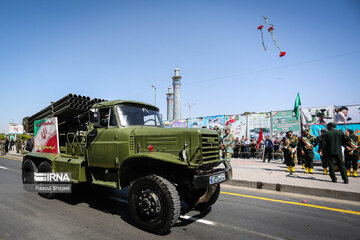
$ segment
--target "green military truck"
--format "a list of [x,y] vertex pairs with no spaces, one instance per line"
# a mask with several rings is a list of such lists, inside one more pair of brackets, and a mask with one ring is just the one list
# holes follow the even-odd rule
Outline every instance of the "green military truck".
[[[142,229],[160,234],[168,233],[179,217],[180,213],[181,200],[191,207],[200,209],[207,208],[216,202],[220,192],[220,183],[229,180],[232,176],[231,165],[225,160],[220,158],[219,151],[219,137],[215,131],[204,129],[165,128],[162,121],[157,107],[142,102],[118,100],[114,101],[85,101],[85,106],[78,109],[74,103],[70,106],[73,95],[69,94],[67,100],[68,108],[64,107],[63,99],[32,117],[26,117],[23,121],[26,130],[31,131],[32,122],[37,116],[46,117],[55,116],[59,118],[59,133],[60,153],[46,153],[33,151],[24,156],[22,165],[23,179],[24,184],[33,183],[34,179],[30,177],[28,173],[37,172],[71,172],[71,184],[88,183],[119,189],[129,187],[128,196],[128,207],[135,224]],[[54,193],[40,193],[44,198],[51,198],[55,197]]]

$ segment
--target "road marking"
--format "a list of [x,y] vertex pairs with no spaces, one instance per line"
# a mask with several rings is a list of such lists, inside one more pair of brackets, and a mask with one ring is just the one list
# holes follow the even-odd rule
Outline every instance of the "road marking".
[[283,203],[301,206],[309,207],[327,210],[332,211],[347,213],[351,214],[360,215],[360,212],[342,209],[328,207],[317,205],[302,203],[288,201],[282,200],[272,199],[268,198],[260,197],[249,195],[240,194],[228,192],[223,192],[221,191],[222,194],[237,196],[248,198],[263,200],[267,201]]
[[2,169],[8,169],[8,168],[1,166],[0,167]]
[[254,231],[253,231],[239,227],[227,225],[211,221],[197,218],[186,215],[183,215],[179,218],[195,222],[213,226],[225,228],[234,230],[248,233],[256,235],[270,239],[279,240],[283,240],[285,239],[266,234]]
[[216,226],[217,224],[214,222],[202,219],[200,219],[186,215],[181,216],[179,217],[186,220],[190,220],[194,222],[202,223],[208,225]]
[[5,156],[0,156],[0,158],[4,158],[12,160],[20,161],[24,161],[20,158],[17,158]]

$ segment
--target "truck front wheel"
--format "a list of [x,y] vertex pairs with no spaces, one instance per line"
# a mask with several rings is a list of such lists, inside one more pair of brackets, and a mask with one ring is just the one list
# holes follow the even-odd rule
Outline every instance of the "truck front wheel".
[[30,184],[34,183],[34,172],[37,172],[37,169],[35,165],[32,160],[28,159],[27,159],[23,162],[22,167],[22,176],[23,184]]
[[150,232],[154,232],[158,234],[165,234],[169,232],[171,228],[177,221],[180,215],[180,199],[177,191],[174,185],[164,178],[156,175],[148,175],[150,176],[143,177],[136,180],[131,183],[128,195],[129,210],[133,218],[136,225],[145,230]]
[[217,200],[219,196],[220,192],[220,184],[215,184],[205,188],[199,189],[195,190],[195,189],[184,191],[183,195],[182,197],[184,201],[190,208],[194,208],[200,210],[206,209],[212,206]]

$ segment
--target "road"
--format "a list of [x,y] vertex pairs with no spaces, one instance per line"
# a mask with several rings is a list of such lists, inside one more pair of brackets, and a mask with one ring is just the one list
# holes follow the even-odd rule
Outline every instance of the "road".
[[0,157],[0,239],[4,240],[23,239],[166,239],[248,239],[360,239],[360,203],[330,199],[252,189],[242,188],[222,185],[222,192],[217,203],[208,212],[188,211],[184,209],[178,222],[167,236],[159,236],[143,231],[133,226],[127,207],[126,198],[126,189],[121,191],[96,188],[90,192],[74,195],[64,195],[52,200],[45,199],[34,193],[27,192],[22,188],[21,177],[21,162],[12,157]]

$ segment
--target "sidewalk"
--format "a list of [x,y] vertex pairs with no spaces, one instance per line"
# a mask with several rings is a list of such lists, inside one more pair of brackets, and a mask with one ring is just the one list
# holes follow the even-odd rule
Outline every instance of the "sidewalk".
[[295,173],[289,174],[291,173],[286,172],[287,166],[283,164],[283,160],[272,160],[270,163],[264,162],[260,159],[248,159],[232,158],[231,162],[233,170],[233,177],[231,181],[224,183],[232,185],[246,187],[302,194],[341,199],[355,201],[360,201],[360,178],[349,177],[349,184],[344,184],[339,171],[336,174],[338,183],[332,183],[329,175],[323,175],[323,170],[321,166],[314,166],[314,174],[305,174],[305,170],[300,165],[295,167]]

